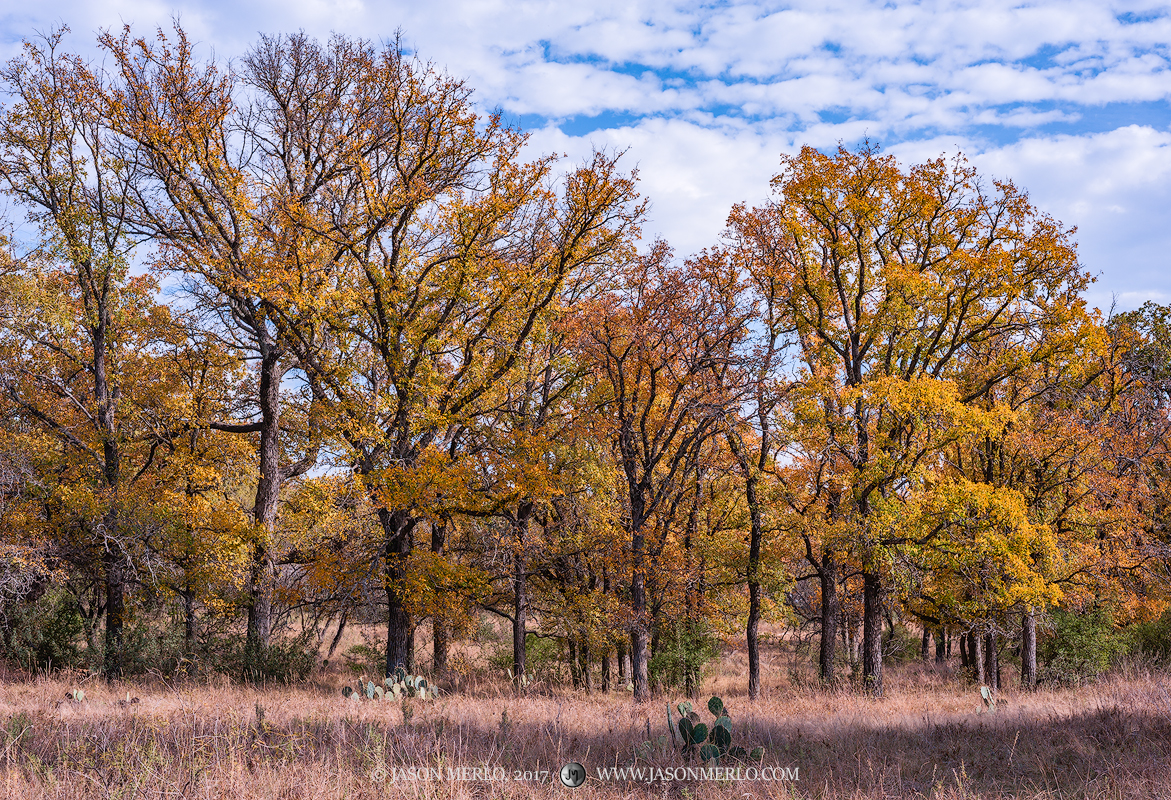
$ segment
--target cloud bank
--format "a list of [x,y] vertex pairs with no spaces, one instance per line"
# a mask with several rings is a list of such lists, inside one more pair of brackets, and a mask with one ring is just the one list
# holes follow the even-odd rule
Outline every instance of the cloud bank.
[[243,53],[260,32],[342,33],[386,40],[401,31],[408,48],[474,86],[478,102],[532,131],[532,148],[584,156],[594,145],[626,150],[653,205],[649,235],[662,234],[684,255],[716,241],[732,202],[763,200],[780,154],[810,144],[823,149],[869,137],[909,162],[961,150],[990,178],[1008,178],[1027,189],[1040,207],[1077,230],[1084,266],[1100,277],[1090,298],[1101,307],[1131,308],[1147,299],[1171,301],[1171,227],[1167,213],[1171,170],[1171,5],[1152,2],[944,2],[609,2],[442,0],[427,3],[348,0],[287,0],[242,4],[213,0],[161,3],[154,0],[52,0],[8,10],[0,19],[0,49],[11,55],[22,38],[64,21],[72,27],[71,47],[89,48],[96,30],[130,23],[142,35],[178,15],[191,37],[223,59]]

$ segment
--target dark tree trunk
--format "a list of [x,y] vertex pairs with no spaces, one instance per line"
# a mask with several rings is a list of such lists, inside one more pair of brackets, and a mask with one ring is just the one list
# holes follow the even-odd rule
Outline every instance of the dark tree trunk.
[[993,632],[988,632],[985,636],[985,675],[987,685],[994,690],[999,690],[999,669],[998,648],[996,634]]
[[1021,680],[1021,686],[1027,689],[1034,689],[1037,684],[1037,662],[1036,620],[1034,611],[1030,608],[1022,616],[1022,635],[1021,658],[1022,665]]
[[405,565],[413,544],[412,535],[416,520],[412,519],[403,511],[390,511],[384,508],[378,511],[386,540],[384,546],[384,586],[387,598],[388,612],[386,675],[390,676],[399,668],[411,673],[413,658],[413,621],[405,606],[403,594],[403,581],[406,576]]
[[591,667],[591,654],[587,635],[583,630],[578,650],[579,666],[579,673],[581,677],[582,685],[588,694],[592,694],[594,689]]
[[959,645],[961,657],[961,665],[965,670],[971,667],[971,661],[968,646],[968,635],[965,633],[961,633],[959,637]]
[[949,639],[946,630],[942,626],[935,631],[935,659],[936,663],[944,663],[947,656],[946,652]]
[[258,401],[261,418],[258,473],[258,480],[253,509],[254,541],[248,581],[249,596],[245,656],[245,672],[255,674],[260,668],[271,637],[272,621],[272,598],[276,577],[272,546],[281,480],[280,453],[280,384],[283,372],[279,363],[280,354],[272,341],[262,335],[259,345],[261,356]]
[[633,684],[633,698],[638,704],[650,700],[650,689],[648,681],[648,631],[645,560],[645,539],[642,529],[642,509],[636,505],[632,510],[632,567],[631,604],[632,610],[631,637],[631,676]]
[[[760,694],[760,683],[759,624],[761,613],[760,556],[763,526],[761,511],[757,494],[758,475],[737,441],[734,449],[745,476],[746,501],[750,516],[749,558],[747,568],[747,581],[749,604],[746,632],[746,641],[748,660],[748,694],[750,699],[757,699]],[[729,442],[735,437],[730,433]]]
[[[436,678],[442,677],[447,672],[449,641],[447,620],[441,614],[433,616],[432,623],[433,656],[432,661],[432,669]],[[431,524],[431,552],[439,556],[444,555],[446,540],[446,521]]]
[[863,666],[863,678],[867,691],[880,699],[883,695],[882,628],[883,621],[880,577],[867,571],[864,575]]
[[328,649],[326,657],[328,659],[332,658],[341,640],[347,625],[350,609],[347,605],[341,612],[337,629]]
[[629,677],[627,667],[627,652],[624,643],[620,640],[616,646],[616,657],[619,682],[624,686],[629,682]]
[[111,496],[111,506],[104,518],[103,567],[106,593],[105,612],[106,621],[103,659],[107,680],[111,682],[120,677],[123,669],[124,641],[124,606],[126,570],[126,557],[120,542],[119,492],[121,480],[121,451],[119,445],[116,407],[117,391],[109,382],[106,347],[108,342],[107,332],[109,321],[108,295],[103,292],[99,298],[99,322],[91,331],[93,351],[94,398],[97,405],[98,428],[103,440],[103,477]]
[[196,634],[195,590],[189,586],[184,588],[181,592],[184,616],[184,653],[187,658],[192,658],[195,650]]
[[125,592],[124,559],[115,543],[108,543],[103,559],[105,574],[106,596],[106,614],[104,664],[107,678],[110,682],[121,676],[123,668],[124,638],[124,596]]
[[836,657],[837,627],[840,614],[840,606],[838,594],[838,567],[829,553],[825,552],[822,556],[818,569],[821,591],[821,629],[819,655],[819,676],[824,683],[832,685],[836,682],[835,665]]
[[573,636],[567,637],[568,659],[569,664],[572,688],[577,689],[581,688],[582,681],[577,641]]
[[[612,641],[607,633],[601,656],[601,669],[602,691],[607,692],[613,690],[613,681],[611,659],[611,645]],[[607,596],[611,593],[611,583],[609,570],[603,565],[603,594]],[[621,665],[619,669],[621,672]]]
[[921,661],[928,661],[930,656],[930,632],[926,623],[923,624],[921,647]]

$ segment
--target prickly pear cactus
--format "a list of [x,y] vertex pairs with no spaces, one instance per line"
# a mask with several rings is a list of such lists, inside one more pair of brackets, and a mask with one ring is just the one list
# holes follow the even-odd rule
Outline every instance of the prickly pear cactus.
[[[720,697],[714,696],[707,703],[708,710],[716,718],[710,726],[702,722],[689,701],[679,702],[677,709],[680,715],[678,729],[682,743],[682,752],[689,757],[697,755],[705,763],[718,763],[723,758],[760,760],[764,754],[763,748],[758,747],[749,752],[743,747],[733,746],[730,714]],[[671,721],[670,706],[668,705],[668,724],[670,729]]]

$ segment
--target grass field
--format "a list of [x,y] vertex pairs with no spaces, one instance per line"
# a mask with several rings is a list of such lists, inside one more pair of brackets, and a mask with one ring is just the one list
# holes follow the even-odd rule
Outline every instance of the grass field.
[[[7,673],[0,687],[0,788],[5,798],[377,798],[646,797],[905,798],[1171,798],[1171,682],[1165,674],[1132,668],[1088,687],[1021,694],[1007,688],[996,713],[981,713],[978,691],[950,668],[913,663],[887,671],[888,696],[879,702],[847,690],[827,692],[817,688],[806,665],[790,663],[780,652],[767,659],[764,696],[754,703],[745,697],[745,658],[733,651],[712,670],[700,698],[720,694],[731,713],[733,743],[765,748],[761,763],[739,765],[747,778],[751,768],[776,767],[762,780],[705,779],[672,771],[689,763],[673,746],[658,744],[666,729],[666,696],[637,708],[627,693],[587,694],[539,685],[522,697],[487,675],[472,675],[435,701],[355,702],[341,698],[342,672],[322,674],[307,685],[258,688],[219,683],[148,681],[107,686],[99,681]],[[556,776],[561,765],[575,760],[591,775],[581,788],[564,788]],[[598,771],[614,767],[643,769],[643,780],[601,778]],[[87,694],[81,703],[65,697],[78,686]]]

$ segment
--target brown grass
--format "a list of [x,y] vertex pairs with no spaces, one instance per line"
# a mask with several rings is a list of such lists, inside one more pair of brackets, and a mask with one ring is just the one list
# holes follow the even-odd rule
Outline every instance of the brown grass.
[[[415,798],[575,797],[978,798],[1171,798],[1171,683],[1165,675],[1134,670],[1088,688],[1003,694],[1006,703],[995,713],[981,713],[977,691],[946,668],[913,664],[888,672],[888,696],[879,702],[848,691],[824,692],[813,684],[809,668],[775,653],[766,663],[765,697],[753,703],[746,699],[744,655],[732,652],[708,680],[702,697],[719,693],[732,713],[734,741],[767,750],[762,763],[797,769],[798,780],[740,782],[680,779],[651,783],[591,779],[583,789],[565,789],[555,777],[562,764],[579,760],[595,775],[598,768],[629,765],[667,770],[688,762],[670,745],[636,756],[640,743],[666,733],[666,697],[636,708],[626,693],[586,695],[542,686],[520,698],[500,682],[473,675],[437,701],[358,703],[341,699],[341,672],[323,676],[313,685],[261,689],[223,684],[144,682],[108,687],[91,679],[82,685],[63,677],[9,677],[0,684],[0,786],[5,797],[106,798]],[[447,779],[448,766],[548,772],[543,782]],[[445,777],[389,782],[380,778],[395,767],[438,768]],[[87,691],[84,703],[64,700],[67,690],[80,685]],[[127,690],[142,702],[125,704]]]

